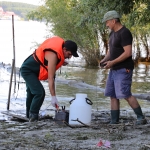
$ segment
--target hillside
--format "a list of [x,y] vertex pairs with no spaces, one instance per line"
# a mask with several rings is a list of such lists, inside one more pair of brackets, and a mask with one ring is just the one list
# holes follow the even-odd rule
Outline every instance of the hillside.
[[25,16],[31,11],[32,11],[38,7],[38,6],[33,5],[29,4],[22,3],[16,2],[8,2],[0,1],[0,7],[2,7],[4,11],[9,11],[13,12],[17,15],[24,19],[24,20],[28,20],[29,19]]

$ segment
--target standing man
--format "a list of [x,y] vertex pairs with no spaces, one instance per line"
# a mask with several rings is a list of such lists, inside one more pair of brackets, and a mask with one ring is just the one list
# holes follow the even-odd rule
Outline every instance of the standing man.
[[65,59],[70,58],[73,56],[75,57],[79,57],[77,53],[77,44],[74,42],[70,40],[64,41],[62,38],[58,37],[53,37],[46,40],[35,50],[33,54],[28,57],[23,63],[21,67],[21,74],[24,79],[26,83],[27,98],[26,99],[26,117],[30,119],[29,120],[30,122],[37,121],[38,119],[39,111],[43,103],[45,96],[45,91],[40,81],[43,80],[47,80],[48,78],[48,84],[51,96],[51,102],[53,107],[57,107],[58,105],[58,101],[56,97],[55,86],[55,81],[54,83],[55,78],[55,74],[56,70],[60,68],[62,65],[66,65],[65,60]]
[[109,96],[111,100],[111,120],[110,124],[115,124],[119,123],[120,107],[120,103],[119,99],[120,99],[124,98],[132,108],[137,116],[137,119],[136,124],[146,124],[147,122],[143,114],[140,106],[136,98],[132,95],[131,91],[132,77],[134,67],[134,63],[132,59],[132,35],[130,31],[124,26],[121,24],[120,19],[120,15],[114,10],[111,11],[108,11],[104,16],[102,22],[106,24],[106,28],[107,26],[111,31],[110,35],[109,36],[109,50],[107,54],[101,62],[100,65],[105,67],[103,68],[108,69],[110,69],[106,85],[105,92],[105,96]]

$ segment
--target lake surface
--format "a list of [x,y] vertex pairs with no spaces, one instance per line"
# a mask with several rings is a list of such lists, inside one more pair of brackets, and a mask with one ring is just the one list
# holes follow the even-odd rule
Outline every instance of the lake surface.
[[[87,94],[89,99],[93,102],[92,109],[97,110],[110,110],[110,101],[108,97],[104,97],[102,92],[95,90],[87,89],[83,87],[76,87],[75,84],[64,84],[60,83],[57,79],[63,79],[71,81],[71,80],[75,80],[78,82],[84,82],[90,85],[92,85],[98,88],[105,88],[105,84],[108,73],[108,70],[97,68],[88,68],[84,67],[84,62],[80,59],[76,59],[74,58],[69,61],[69,66],[64,66],[59,70],[57,71],[56,76],[56,89],[57,97],[61,106],[65,105],[69,110],[69,101],[75,98],[76,93],[83,93]],[[23,21],[17,21],[14,23],[15,31],[15,38],[16,60],[16,66],[20,67],[25,58],[34,51],[35,47],[35,42],[40,43],[47,37],[53,35],[47,33],[45,23],[33,22],[32,20],[31,22]],[[13,54],[13,50],[12,29],[12,25],[10,20],[0,20],[0,32],[1,38],[0,47],[1,53],[0,58],[0,62],[8,63],[12,64]],[[135,68],[133,77],[132,92],[135,93],[150,93],[150,65],[142,63]],[[15,91],[14,88],[14,81],[12,84],[10,106],[10,110],[17,111],[25,112],[25,108],[26,88],[23,79],[17,77],[17,81],[21,81],[20,85],[18,90],[18,82]],[[10,77],[10,73],[7,72],[7,64],[4,69],[1,65],[0,74],[0,103],[1,103],[0,107],[0,111],[5,111],[7,107]],[[41,113],[45,112],[52,113],[55,111],[49,112],[48,109],[55,109],[51,105],[50,101],[52,96],[50,96],[47,82],[42,82],[46,91],[46,95],[44,103],[41,109]],[[146,100],[142,100],[138,99],[138,100],[141,105],[144,112],[150,111],[150,102]],[[132,110],[129,106],[125,100],[121,100],[121,109]]]
[[46,36],[51,36],[51,34],[48,34],[47,30],[46,32],[46,27],[44,23],[42,23],[34,21],[14,21],[14,41],[15,45],[13,45],[13,38],[12,21],[10,20],[0,20],[0,36],[1,34],[0,48],[1,52],[2,52],[0,56],[0,61],[2,61],[6,63],[12,63],[13,56],[13,49],[15,46],[16,56],[16,66],[19,67],[20,67],[20,65],[26,57],[34,51],[36,43],[40,43],[43,42]]

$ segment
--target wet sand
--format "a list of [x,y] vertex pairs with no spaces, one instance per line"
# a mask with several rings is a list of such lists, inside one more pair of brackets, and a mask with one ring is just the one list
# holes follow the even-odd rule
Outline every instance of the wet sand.
[[150,116],[148,113],[147,116],[148,124],[144,125],[134,125],[135,119],[133,116],[123,113],[120,118],[120,124],[114,125],[109,125],[108,123],[110,118],[108,112],[94,112],[92,115],[91,125],[87,126],[79,125],[81,126],[75,126],[75,125],[71,127],[63,123],[60,125],[55,122],[53,118],[47,119],[43,119],[37,122],[20,122],[19,120],[13,121],[0,121],[0,150],[4,150],[8,149],[13,150],[60,150],[89,150],[102,149],[106,149],[105,145],[101,146],[97,146],[101,138],[103,145],[107,139],[110,143],[111,149],[114,150],[146,150],[150,149]]
[[[82,149],[83,150],[106,149],[105,145],[101,146],[97,146],[101,139],[104,145],[106,140],[110,142],[111,150],[146,150],[150,149],[150,123],[149,106],[144,111],[149,124],[136,126],[134,123],[136,119],[134,115],[132,116],[130,112],[122,113],[120,120],[120,124],[116,125],[108,125],[110,118],[110,114],[107,114],[107,112],[93,112],[91,124],[89,127],[85,126],[77,126],[73,128],[65,124],[59,125],[55,122],[53,118],[49,119],[44,119],[40,121],[32,123],[28,122],[21,122],[13,118],[9,117],[9,120],[5,121],[6,116],[1,115],[0,126],[0,150],[78,150]],[[19,95],[16,95],[21,99],[15,99],[15,95],[11,102],[11,109],[16,110],[23,110],[20,112],[25,112],[25,94],[24,87],[20,87]],[[8,91],[4,84],[5,80],[1,82],[2,87],[1,91],[3,91],[1,95],[1,102],[0,111],[5,111],[6,109],[7,97]],[[1,77],[8,80],[10,75],[4,72],[4,76],[1,72]],[[75,82],[69,82],[69,83],[73,87]],[[93,89],[93,87],[88,86],[88,88]],[[78,84],[83,88],[82,84]],[[7,81],[7,85],[9,85]],[[50,104],[48,103],[46,106]]]

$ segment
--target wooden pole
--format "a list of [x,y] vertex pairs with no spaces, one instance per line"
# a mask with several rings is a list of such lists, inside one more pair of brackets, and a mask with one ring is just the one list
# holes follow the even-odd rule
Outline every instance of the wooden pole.
[[12,85],[13,71],[14,63],[14,59],[12,59],[12,66],[10,80],[9,88],[8,101],[7,106],[7,110],[9,110],[10,103],[11,89]]
[[14,32],[14,17],[12,14],[12,25],[13,39],[13,53],[12,66],[10,80],[9,88],[8,101],[7,106],[7,110],[9,110],[10,103],[11,91],[12,84],[13,74],[14,72],[14,81],[15,79],[14,84],[15,82],[14,87],[14,91],[15,93],[16,85],[16,74],[15,59],[15,47]]
[[12,27],[13,41],[13,53],[14,65],[13,70],[14,68],[14,93],[16,93],[16,67],[15,63],[16,65],[15,51],[15,42],[14,29],[14,15],[12,15]]

